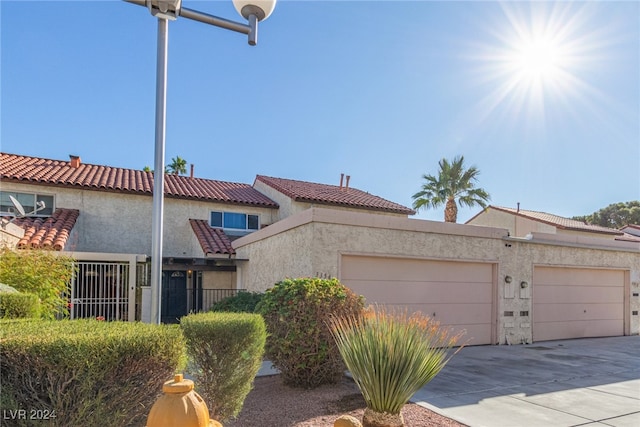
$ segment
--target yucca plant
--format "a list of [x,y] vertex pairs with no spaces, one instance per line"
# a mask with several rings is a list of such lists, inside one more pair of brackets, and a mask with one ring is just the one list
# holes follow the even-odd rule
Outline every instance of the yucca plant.
[[370,307],[361,317],[331,317],[330,322],[330,329],[345,363],[362,394],[367,406],[363,420],[363,427],[404,427],[401,409],[415,393],[437,375],[454,354],[451,350],[459,341],[461,334],[453,334],[450,329],[441,327],[438,322],[418,312],[410,315],[406,311],[388,310],[383,307]]

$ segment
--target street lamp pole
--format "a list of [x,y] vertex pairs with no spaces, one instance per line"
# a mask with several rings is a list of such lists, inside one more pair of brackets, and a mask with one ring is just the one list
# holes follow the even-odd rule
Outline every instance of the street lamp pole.
[[153,16],[158,17],[157,53],[155,131],[152,230],[151,269],[151,323],[161,324],[162,278],[162,260],[164,201],[164,177],[166,126],[166,105],[168,50],[168,20],[176,20],[179,16],[248,35],[248,43],[253,46],[257,44],[257,34],[258,22],[268,18],[274,9],[277,0],[233,0],[235,8],[244,18],[248,20],[248,24],[240,23],[186,8],[181,7],[182,0],[123,0],[130,3],[147,7]]

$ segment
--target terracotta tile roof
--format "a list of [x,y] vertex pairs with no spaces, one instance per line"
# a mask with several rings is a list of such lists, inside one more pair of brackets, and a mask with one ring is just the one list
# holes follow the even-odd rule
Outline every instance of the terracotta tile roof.
[[24,229],[25,233],[22,239],[18,242],[17,247],[21,249],[35,248],[42,249],[51,249],[59,251],[63,250],[79,215],[79,210],[57,208],[51,217],[27,217],[15,219],[14,223]]
[[404,206],[370,194],[352,187],[346,188],[333,185],[329,185],[286,179],[258,175],[255,181],[259,181],[271,187],[296,201],[349,207],[390,212],[412,215],[416,212]]
[[509,213],[540,222],[555,226],[561,229],[615,235],[622,235],[623,233],[618,230],[600,226],[587,224],[583,222],[543,212],[532,211],[522,209],[518,210],[513,208],[494,206],[490,206],[485,209],[493,209]]
[[[79,187],[100,191],[110,191],[151,195],[153,188],[153,173],[144,171],[81,163],[78,167],[72,167],[69,161],[52,160],[4,153],[0,153],[0,179],[14,181],[66,187]],[[278,208],[276,203],[247,184],[227,182],[167,174],[165,178],[165,195],[169,197],[222,202],[226,203]]]
[[189,219],[192,228],[200,244],[205,255],[216,254],[231,255],[236,254],[231,244],[231,240],[224,233],[221,229],[210,227],[206,220]]
[[635,236],[640,236],[640,225],[634,224],[628,224],[623,227],[619,230],[627,234],[631,234]]
[[615,240],[623,241],[636,242],[640,242],[640,236],[638,236],[631,234],[627,233],[623,233],[623,235],[621,236],[615,237]]

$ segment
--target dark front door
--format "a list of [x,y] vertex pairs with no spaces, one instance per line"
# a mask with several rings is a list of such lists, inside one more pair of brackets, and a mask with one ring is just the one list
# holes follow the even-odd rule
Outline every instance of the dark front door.
[[187,272],[179,271],[165,271],[163,274],[161,319],[162,323],[177,323],[181,317],[187,315]]

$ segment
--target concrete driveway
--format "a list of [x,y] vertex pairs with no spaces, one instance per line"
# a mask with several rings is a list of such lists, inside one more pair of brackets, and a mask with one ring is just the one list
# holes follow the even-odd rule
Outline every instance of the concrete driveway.
[[472,427],[524,427],[597,426],[640,427],[640,336],[617,337],[539,342],[528,345],[466,347],[455,355],[441,373],[414,396],[413,401],[439,413]]

